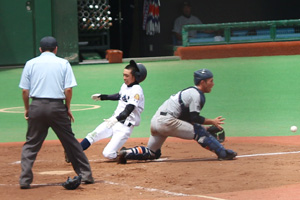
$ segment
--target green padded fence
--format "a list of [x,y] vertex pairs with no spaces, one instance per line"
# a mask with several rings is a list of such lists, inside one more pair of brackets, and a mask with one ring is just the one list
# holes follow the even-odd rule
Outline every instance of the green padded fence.
[[[289,20],[267,21],[245,22],[227,23],[207,24],[191,25],[187,25],[183,26],[182,31],[182,38],[183,46],[196,46],[203,45],[226,44],[238,43],[261,42],[284,41],[289,41],[300,40],[300,19],[296,19],[294,20]],[[197,30],[197,36],[193,38],[189,37],[188,34],[189,31],[194,31]]]

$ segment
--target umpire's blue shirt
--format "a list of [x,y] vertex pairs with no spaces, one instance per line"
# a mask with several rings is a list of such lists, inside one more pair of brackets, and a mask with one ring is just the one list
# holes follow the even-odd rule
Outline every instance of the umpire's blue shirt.
[[57,57],[54,53],[50,52],[44,52],[39,56],[34,58],[26,62],[21,78],[20,82],[19,87],[23,89],[28,89],[30,92],[28,97],[42,98],[65,99],[64,89],[73,87],[77,85],[76,80],[74,75],[70,64],[67,60]]

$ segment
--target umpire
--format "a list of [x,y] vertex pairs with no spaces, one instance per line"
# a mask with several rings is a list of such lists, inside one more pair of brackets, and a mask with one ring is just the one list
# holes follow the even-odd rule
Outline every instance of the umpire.
[[[28,61],[25,65],[21,78],[19,86],[22,90],[22,95],[25,108],[24,116],[28,123],[28,128],[26,136],[26,141],[22,149],[21,164],[22,169],[19,181],[20,189],[29,189],[33,179],[33,175],[32,168],[37,155],[48,133],[49,126],[53,129],[60,141],[71,162],[76,173],[82,177],[82,181],[88,184],[94,183],[90,166],[87,158],[83,151],[81,146],[73,134],[70,122],[75,120],[70,109],[70,105],[72,96],[72,87],[77,85],[70,63],[66,60],[56,56],[57,50],[57,42],[54,37],[48,36],[41,39],[40,44],[40,49],[41,55]],[[29,98],[33,99],[29,106]]]

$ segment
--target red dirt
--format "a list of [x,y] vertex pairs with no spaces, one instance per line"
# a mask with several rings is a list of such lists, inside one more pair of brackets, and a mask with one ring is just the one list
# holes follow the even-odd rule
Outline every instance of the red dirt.
[[[34,181],[30,190],[19,190],[18,179],[20,172],[20,158],[22,143],[0,143],[1,154],[0,170],[1,174],[0,185],[1,199],[79,199],[150,199],[211,199],[228,200],[253,199],[257,200],[282,199],[300,199],[300,193],[298,189],[300,185],[299,150],[300,136],[288,136],[286,137],[233,137],[227,138],[224,146],[238,152],[240,157],[232,161],[217,161],[216,156],[198,145],[195,141],[190,141],[173,138],[168,138],[162,148],[162,158],[161,162],[130,161],[125,165],[119,165],[114,162],[109,162],[103,158],[101,153],[108,140],[100,141],[89,148],[86,153],[90,161],[96,183],[91,185],[81,185],[78,189],[71,191],[66,190],[59,184],[65,181],[68,176],[76,176],[70,164],[64,163],[63,149],[58,141],[46,141],[39,154],[33,169],[34,173]],[[147,137],[138,139],[129,139],[125,146],[129,147],[147,144]],[[244,157],[246,155],[272,153],[291,152],[287,154],[267,155]],[[62,171],[67,173],[62,175],[57,174],[47,175],[42,173],[55,171]]]
[[270,42],[254,43],[232,44],[219,45],[199,46],[179,47],[173,54],[182,58],[180,59],[203,59],[220,58],[239,57],[262,56],[286,55],[300,55],[300,41],[287,41],[285,42]]

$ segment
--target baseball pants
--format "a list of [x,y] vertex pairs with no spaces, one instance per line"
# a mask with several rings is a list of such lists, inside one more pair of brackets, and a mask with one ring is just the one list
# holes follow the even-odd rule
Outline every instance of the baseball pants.
[[92,174],[89,162],[80,144],[75,137],[71,127],[71,122],[69,118],[67,113],[67,109],[62,100],[52,99],[34,99],[31,104],[29,108],[28,130],[26,136],[26,141],[22,149],[21,160],[21,167],[22,169],[19,181],[21,185],[28,185],[32,183],[33,179],[33,175],[32,168],[37,155],[48,133],[49,126],[51,127],[56,134],[64,148],[67,155],[72,164],[74,170],[77,174],[82,176],[82,181],[91,180],[92,178]]
[[104,149],[103,151],[103,155],[105,158],[112,159],[116,158],[118,150],[124,145],[130,136],[132,132],[134,126],[132,125],[128,126],[123,124],[119,122],[115,124],[112,128],[107,128],[106,126],[107,122],[103,122],[93,131],[86,136],[86,139],[92,144],[102,139],[111,137],[111,139]]
[[189,123],[182,120],[178,119],[167,113],[162,112],[158,110],[153,117],[151,121],[151,135],[149,139],[147,147],[153,151],[156,152],[159,148],[160,150],[167,137],[171,136],[172,137],[176,137],[184,139],[192,140],[193,139],[195,134],[193,125]]

